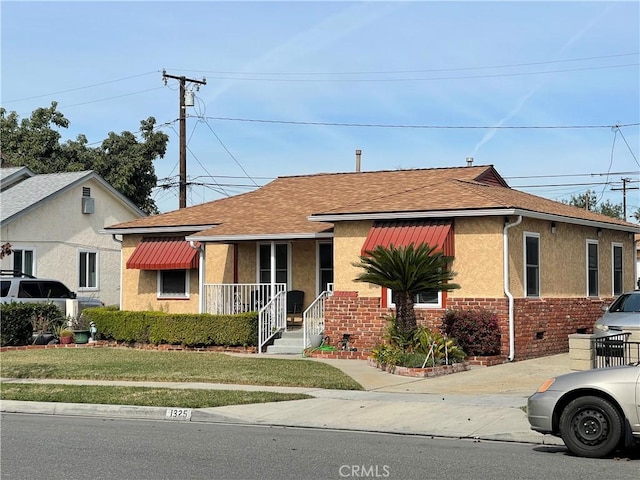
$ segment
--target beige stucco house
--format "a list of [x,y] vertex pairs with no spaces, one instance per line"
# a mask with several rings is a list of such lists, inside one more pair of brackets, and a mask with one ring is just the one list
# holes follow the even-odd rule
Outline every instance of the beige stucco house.
[[121,249],[119,239],[99,233],[105,226],[137,219],[146,215],[141,210],[93,171],[70,172],[38,175],[26,167],[0,168],[0,242],[10,242],[14,253],[2,259],[2,270],[15,270],[43,278],[53,278],[61,281],[81,296],[98,298],[108,305],[120,305]]
[[353,265],[365,251],[378,245],[420,243],[436,245],[455,259],[456,282],[462,287],[451,292],[422,295],[415,304],[421,322],[436,329],[446,308],[487,308],[499,314],[502,332],[502,353],[514,360],[568,351],[568,334],[589,331],[604,304],[623,291],[634,288],[637,276],[635,234],[640,232],[640,226],[511,189],[493,166],[469,166],[465,167],[344,173],[282,177],[252,192],[133,221],[107,226],[105,233],[122,235],[123,309],[140,310],[156,309],[171,312],[229,312],[260,309],[261,344],[288,326],[282,319],[287,290],[304,291],[305,345],[309,345],[309,335],[320,333],[336,345],[347,336],[351,350],[344,355],[364,358],[380,339],[386,323],[383,317],[393,310],[391,294],[378,286],[354,282],[359,270]]

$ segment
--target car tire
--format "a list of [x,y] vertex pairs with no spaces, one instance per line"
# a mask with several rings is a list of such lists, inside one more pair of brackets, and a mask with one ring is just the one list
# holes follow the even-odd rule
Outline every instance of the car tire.
[[563,410],[560,419],[559,428],[561,437],[567,447],[573,454],[584,457],[597,458],[607,456],[615,450],[623,439],[624,426],[622,417],[616,407],[609,401],[603,398],[594,396],[584,396],[573,400]]

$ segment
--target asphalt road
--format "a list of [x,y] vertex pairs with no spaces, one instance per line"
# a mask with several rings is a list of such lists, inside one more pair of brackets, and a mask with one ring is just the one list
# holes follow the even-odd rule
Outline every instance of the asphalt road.
[[1,477],[8,480],[29,479],[65,480],[86,479],[184,480],[197,479],[338,479],[353,478],[491,480],[510,480],[543,479],[568,480],[639,479],[640,458],[586,459],[570,456],[564,447],[423,437],[328,430],[228,425],[204,423],[137,420],[121,420],[40,415],[4,414],[1,419]]

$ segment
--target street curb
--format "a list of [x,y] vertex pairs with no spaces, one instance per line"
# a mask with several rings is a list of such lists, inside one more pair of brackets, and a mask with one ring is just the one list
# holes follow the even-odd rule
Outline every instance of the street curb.
[[391,428],[383,429],[351,426],[346,428],[338,425],[307,423],[274,422],[260,419],[245,420],[236,416],[221,415],[204,409],[189,409],[189,417],[167,417],[167,411],[173,407],[153,407],[122,405],[83,404],[48,402],[34,402],[3,400],[0,403],[0,413],[76,416],[103,418],[140,420],[184,421],[200,423],[210,423],[244,425],[255,425],[267,427],[314,429],[361,432],[441,438],[467,439],[477,441],[491,441],[540,445],[564,445],[561,439],[551,436],[538,434],[534,432],[486,434],[471,435],[463,433],[439,432],[437,428],[430,432],[414,432],[399,430]]

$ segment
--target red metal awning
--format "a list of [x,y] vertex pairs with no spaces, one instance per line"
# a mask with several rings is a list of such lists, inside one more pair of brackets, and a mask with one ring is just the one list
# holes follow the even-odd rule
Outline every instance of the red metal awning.
[[378,221],[374,223],[369,232],[361,251],[362,255],[378,246],[387,247],[392,244],[396,247],[403,246],[405,247],[413,243],[416,246],[420,244],[427,244],[432,247],[436,247],[446,255],[450,256],[454,256],[454,248],[453,235],[450,234],[452,225],[451,220],[417,220],[413,221]]
[[[191,247],[189,242],[180,237],[154,237],[152,238],[143,238],[126,263],[127,269],[156,270],[165,270],[194,269],[198,268],[199,262],[198,250]],[[195,244],[199,247],[199,241]]]

